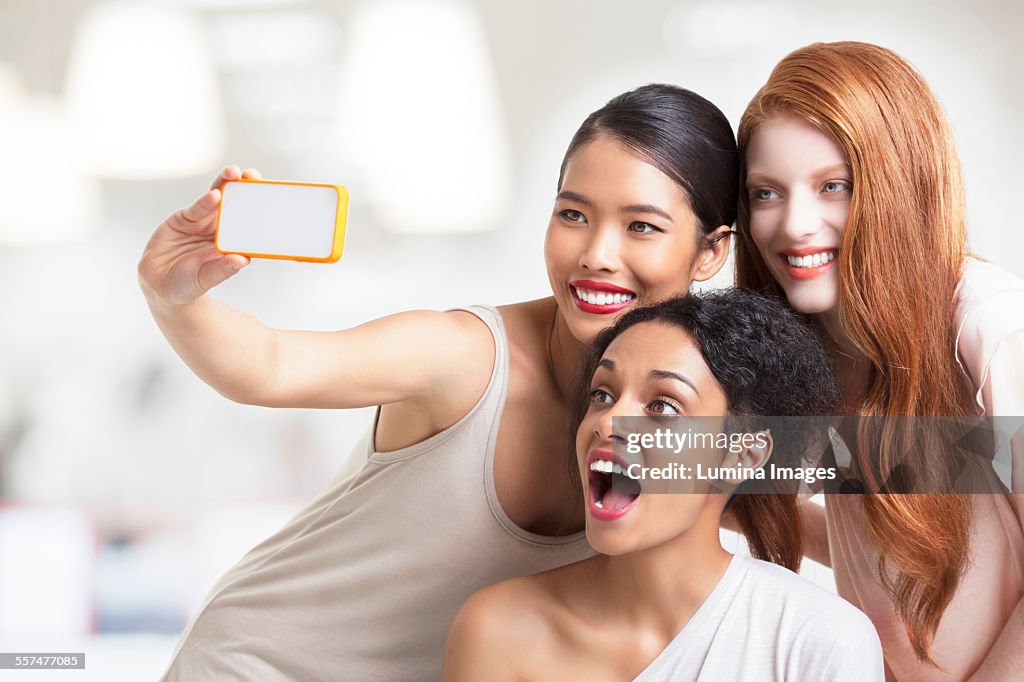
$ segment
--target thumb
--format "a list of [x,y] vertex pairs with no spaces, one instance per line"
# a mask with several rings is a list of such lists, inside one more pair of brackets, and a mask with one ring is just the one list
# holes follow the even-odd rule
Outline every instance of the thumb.
[[236,254],[229,254],[205,262],[199,269],[197,278],[200,288],[204,292],[218,285],[234,275],[250,262],[249,258]]

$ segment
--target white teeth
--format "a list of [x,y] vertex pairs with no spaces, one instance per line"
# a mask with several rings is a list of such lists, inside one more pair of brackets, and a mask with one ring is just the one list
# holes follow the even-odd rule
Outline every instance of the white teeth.
[[614,305],[624,303],[634,299],[636,294],[613,292],[600,292],[587,290],[579,287],[573,287],[573,289],[579,299],[593,305]]
[[616,474],[620,474],[624,473],[622,468],[619,464],[615,463],[614,462],[612,471]]
[[590,470],[605,473],[622,473],[622,469],[621,466],[611,461],[605,460],[594,460],[590,465]]
[[595,507],[604,509],[603,508],[603,505],[601,500],[595,500],[594,505]]
[[835,251],[830,250],[811,255],[803,256],[787,256],[788,265],[799,268],[808,268],[820,266],[834,260],[836,254]]

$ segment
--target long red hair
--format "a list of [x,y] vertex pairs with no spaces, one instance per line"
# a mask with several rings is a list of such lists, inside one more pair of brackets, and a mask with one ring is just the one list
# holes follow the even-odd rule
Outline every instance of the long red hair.
[[[792,52],[778,64],[742,116],[738,137],[741,173],[736,264],[738,285],[785,297],[750,237],[750,197],[746,189],[745,151],[759,125],[777,114],[805,120],[831,135],[846,155],[854,181],[850,208],[839,251],[839,317],[843,332],[870,364],[870,378],[857,414],[869,416],[961,416],[975,413],[971,398],[954,361],[955,334],[952,303],[966,253],[965,202],[959,162],[945,117],[924,79],[905,61],[890,50],[861,42],[817,43]],[[902,619],[918,658],[935,664],[929,651],[944,610],[951,600],[968,562],[971,518],[969,497],[951,494],[915,495],[865,495],[862,502],[870,532],[880,554],[878,576]],[[863,470],[886,470],[889,456],[885,443],[857,443]]]

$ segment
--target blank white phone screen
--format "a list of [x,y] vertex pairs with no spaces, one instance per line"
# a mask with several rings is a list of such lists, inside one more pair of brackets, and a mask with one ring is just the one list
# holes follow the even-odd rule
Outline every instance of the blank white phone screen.
[[224,185],[218,236],[218,245],[221,251],[326,258],[332,252],[339,198],[337,189],[330,187],[262,183],[231,182]]

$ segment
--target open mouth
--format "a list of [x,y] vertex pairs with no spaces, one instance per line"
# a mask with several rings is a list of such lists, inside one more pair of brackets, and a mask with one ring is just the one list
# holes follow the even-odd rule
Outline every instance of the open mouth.
[[622,516],[635,504],[641,493],[640,482],[628,476],[620,463],[607,459],[594,459],[589,463],[588,478],[589,498],[590,510],[594,516],[603,520],[610,520]]

